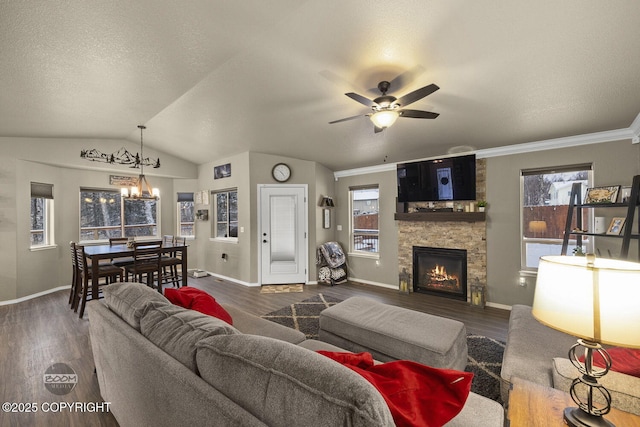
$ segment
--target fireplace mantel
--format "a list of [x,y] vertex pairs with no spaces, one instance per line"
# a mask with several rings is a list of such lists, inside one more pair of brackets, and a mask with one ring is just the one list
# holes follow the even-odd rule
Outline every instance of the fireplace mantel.
[[395,213],[395,220],[408,221],[447,221],[470,222],[486,221],[486,212],[460,212],[438,211],[432,212]]

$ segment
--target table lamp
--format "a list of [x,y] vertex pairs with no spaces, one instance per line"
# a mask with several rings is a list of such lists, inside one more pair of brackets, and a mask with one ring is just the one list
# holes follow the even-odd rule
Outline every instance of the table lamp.
[[[570,394],[577,406],[564,409],[564,421],[571,426],[614,426],[604,416],[611,410],[611,396],[608,390],[598,383],[598,378],[605,376],[611,366],[611,358],[602,344],[636,348],[640,348],[640,310],[637,305],[640,300],[640,263],[598,258],[589,253],[586,257],[568,256],[544,256],[540,259],[532,312],[536,319],[547,326],[577,337],[577,342],[569,351],[569,358],[581,375],[572,382]],[[604,369],[593,366],[594,352],[600,354],[605,363]],[[584,352],[584,365],[578,361],[577,352],[581,347]],[[598,407],[593,398],[599,395],[604,403]]]

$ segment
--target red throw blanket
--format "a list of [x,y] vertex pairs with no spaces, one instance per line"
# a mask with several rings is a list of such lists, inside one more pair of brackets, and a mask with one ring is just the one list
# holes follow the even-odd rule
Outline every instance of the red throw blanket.
[[395,424],[399,427],[441,427],[456,416],[461,410],[465,403],[469,393],[473,376],[472,373],[446,369],[437,369],[411,361],[394,361],[375,365],[371,353],[350,353],[318,351],[318,353],[328,357],[355,371],[369,381],[383,396],[392,414]]

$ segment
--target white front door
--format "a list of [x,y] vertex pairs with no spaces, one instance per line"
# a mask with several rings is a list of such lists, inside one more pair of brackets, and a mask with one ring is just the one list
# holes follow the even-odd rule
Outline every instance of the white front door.
[[266,185],[259,185],[260,225],[259,247],[261,262],[261,284],[279,284],[306,283],[307,279],[308,252],[307,233],[307,186],[287,185],[270,186]]

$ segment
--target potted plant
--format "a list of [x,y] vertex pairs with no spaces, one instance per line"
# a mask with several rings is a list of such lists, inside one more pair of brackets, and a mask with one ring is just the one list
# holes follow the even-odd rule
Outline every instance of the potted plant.
[[477,203],[478,208],[479,212],[484,212],[487,206],[487,202],[484,200],[479,200]]

